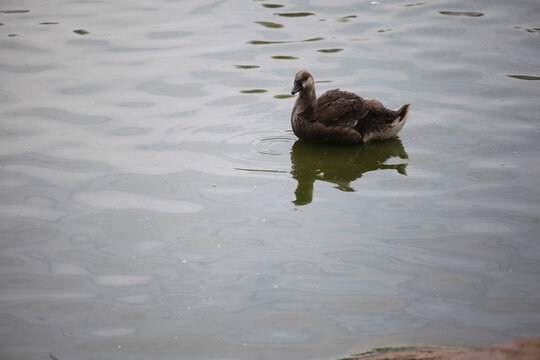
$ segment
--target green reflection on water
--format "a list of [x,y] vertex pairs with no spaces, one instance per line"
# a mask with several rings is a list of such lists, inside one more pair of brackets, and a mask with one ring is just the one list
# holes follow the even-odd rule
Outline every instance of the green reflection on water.
[[317,50],[318,52],[327,53],[336,53],[344,50],[340,48],[336,48],[334,49],[323,49]]
[[315,15],[314,13],[304,12],[298,12],[294,13],[275,13],[275,15],[286,17],[303,17]]
[[348,15],[350,16],[345,16],[338,19],[336,20],[339,22],[347,22],[351,19],[357,18],[357,16],[355,15]]
[[262,21],[255,21],[255,23],[259,24],[268,28],[281,28],[284,26],[281,24],[272,22]]
[[239,92],[246,94],[262,93],[266,93],[268,91],[264,89],[251,89],[249,90],[242,90]]
[[447,11],[439,11],[439,13],[443,15],[458,16],[478,17],[484,16],[484,14],[479,12],[465,12]]
[[241,69],[253,69],[258,68],[261,66],[253,65],[235,65],[236,68]]
[[286,94],[277,94],[279,95],[274,95],[274,98],[279,99],[285,99],[289,98],[294,97],[294,95]]
[[260,4],[264,7],[269,8],[279,8],[284,7],[284,5],[278,4]]
[[311,143],[300,140],[296,141],[291,150],[292,176],[298,182],[293,203],[297,205],[306,205],[312,202],[314,184],[316,180],[324,181],[336,184],[336,188],[342,191],[351,192],[355,191],[349,184],[361,177],[366,172],[385,169],[393,169],[402,175],[406,175],[407,161],[401,161],[397,164],[385,164],[391,158],[409,159],[399,137],[385,141],[376,141],[354,146],[347,146],[324,143]]
[[294,60],[298,59],[298,57],[290,56],[277,55],[275,56],[270,57],[273,59],[284,60]]
[[280,44],[289,43],[293,41],[271,41],[255,40],[251,40],[253,41],[248,41],[247,44],[256,45],[265,45],[276,44]]
[[30,10],[0,10],[0,13],[9,14],[15,14],[26,13],[30,12]]
[[535,76],[523,75],[505,75],[508,77],[523,80],[540,80],[540,77]]
[[235,168],[233,169],[238,170],[252,172],[258,172],[275,173],[287,173],[287,171],[276,170],[262,169],[243,168]]
[[316,38],[311,38],[303,40],[299,40],[281,41],[272,41],[256,40],[248,41],[247,44],[257,45],[261,45],[282,44],[288,43],[303,42],[312,42],[324,40],[324,38],[322,37],[314,37]]
[[312,42],[324,40],[324,37],[314,37],[316,38],[311,38],[304,40],[301,41],[303,42]]

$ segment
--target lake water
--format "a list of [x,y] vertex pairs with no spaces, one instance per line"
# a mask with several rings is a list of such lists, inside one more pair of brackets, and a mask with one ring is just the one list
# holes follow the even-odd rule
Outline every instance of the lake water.
[[[537,0],[503,1],[250,1],[246,0],[148,1],[3,0],[0,6],[0,348],[1,359],[335,359],[382,346],[418,345],[475,347],[540,333],[540,4]],[[335,87],[380,100],[390,108],[412,103],[409,120],[397,139],[349,147],[299,143],[289,127],[294,98],[289,96],[295,73],[305,67],[315,75],[318,94]]]

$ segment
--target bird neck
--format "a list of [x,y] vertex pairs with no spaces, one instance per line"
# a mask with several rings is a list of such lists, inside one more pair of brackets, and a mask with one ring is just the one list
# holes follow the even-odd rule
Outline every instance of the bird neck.
[[316,96],[315,89],[310,87],[311,88],[306,88],[302,91],[300,92],[298,97],[296,101],[298,108],[302,110],[303,111],[314,111],[316,107]]

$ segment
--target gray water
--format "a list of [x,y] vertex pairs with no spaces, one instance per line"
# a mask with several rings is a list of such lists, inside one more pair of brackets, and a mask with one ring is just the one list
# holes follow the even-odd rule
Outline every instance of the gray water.
[[[334,359],[381,346],[418,345],[475,347],[540,333],[540,80],[540,4],[537,0],[503,1],[206,1],[151,1],[2,0],[0,14],[0,358],[13,359]],[[295,73],[304,67],[315,75],[318,94],[336,87],[379,100],[391,108],[412,104],[409,120],[397,139],[349,147],[300,143],[289,128],[294,98],[289,95]]]

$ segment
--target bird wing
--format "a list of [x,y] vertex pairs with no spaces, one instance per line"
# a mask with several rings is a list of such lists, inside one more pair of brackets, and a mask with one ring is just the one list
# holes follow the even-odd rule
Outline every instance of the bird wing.
[[353,128],[357,125],[359,121],[366,117],[369,111],[364,99],[353,93],[337,89],[333,89],[326,92],[317,99],[316,121],[320,122],[327,126],[344,126]]

